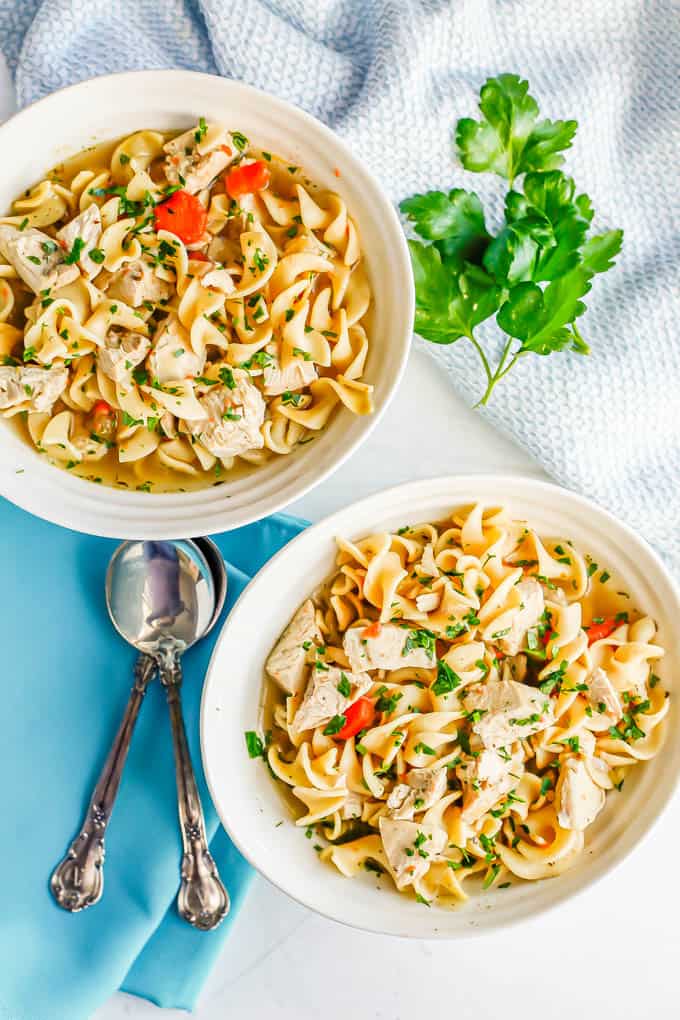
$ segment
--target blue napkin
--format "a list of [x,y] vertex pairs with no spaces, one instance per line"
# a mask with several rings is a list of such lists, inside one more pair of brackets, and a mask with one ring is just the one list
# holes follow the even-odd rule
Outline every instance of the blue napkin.
[[[0,542],[2,569],[0,618],[3,676],[0,716],[0,874],[3,878],[0,911],[0,1019],[5,1020],[80,1020],[87,1017],[118,987],[164,1006],[191,1008],[206,976],[236,918],[253,872],[220,828],[202,776],[199,740],[199,710],[202,681],[219,628],[184,657],[183,701],[188,734],[214,857],[233,901],[229,918],[213,933],[199,933],[177,917],[174,907],[181,855],[169,721],[161,685],[152,683],[143,705],[106,840],[105,882],[103,900],[89,910],[73,916],[54,905],[48,886],[49,875],[79,828],[91,790],[126,705],[136,654],[118,637],[109,621],[104,601],[104,581],[108,560],[117,542],[80,535],[30,516],[3,500],[0,504]],[[215,538],[229,566],[228,611],[249,579],[271,555],[306,526],[300,519],[279,515]]]

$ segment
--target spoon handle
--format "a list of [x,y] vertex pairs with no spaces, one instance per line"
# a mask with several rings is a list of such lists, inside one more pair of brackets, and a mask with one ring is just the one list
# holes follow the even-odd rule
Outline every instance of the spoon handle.
[[202,809],[187,741],[180,696],[182,672],[180,659],[173,649],[158,648],[158,662],[161,681],[165,688],[170,715],[174,749],[179,815],[183,847],[180,888],[177,900],[178,913],[186,920],[199,929],[207,931],[216,927],[228,913],[230,905],[228,894],[218,875],[217,868],[208,848]]
[[148,684],[156,670],[154,658],[141,654],[135,665],[135,679],[125,711],[106,761],[93,792],[81,830],[70,846],[65,856],[55,869],[50,880],[50,888],[58,905],[71,912],[77,912],[95,904],[101,897],[103,890],[104,836],[111,815],[138,715]]

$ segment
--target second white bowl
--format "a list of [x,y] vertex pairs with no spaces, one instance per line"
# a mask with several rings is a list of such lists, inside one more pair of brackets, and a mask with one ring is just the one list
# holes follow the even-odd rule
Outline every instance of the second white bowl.
[[[215,650],[204,690],[201,719],[204,768],[216,808],[232,840],[259,871],[293,898],[328,917],[366,930],[424,938],[456,938],[485,933],[536,915],[567,900],[613,869],[648,832],[668,801],[680,776],[680,743],[676,734],[678,678],[680,674],[680,593],[651,547],[618,520],[585,498],[553,485],[519,477],[463,476],[422,481],[387,490],[344,509],[301,534],[268,563],[245,590],[227,620]],[[674,698],[668,718],[665,744],[657,757],[632,770],[621,793],[612,798],[587,835],[586,849],[576,867],[557,878],[481,893],[457,910],[424,907],[386,887],[379,890],[369,874],[350,880],[319,860],[303,830],[295,827],[279,790],[261,761],[248,759],[243,731],[258,729],[265,658],[295,609],[334,568],[337,535],[353,539],[372,533],[444,518],[453,508],[480,500],[489,506],[505,505],[514,517],[528,520],[540,533],[568,538],[623,580],[633,606],[653,617],[659,626],[658,641],[667,651],[657,670]]]

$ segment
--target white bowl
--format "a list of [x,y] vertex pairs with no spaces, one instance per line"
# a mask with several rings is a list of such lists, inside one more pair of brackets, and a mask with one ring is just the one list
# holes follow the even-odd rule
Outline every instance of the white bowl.
[[113,537],[166,538],[227,530],[257,520],[293,502],[333,472],[366,439],[384,411],[402,376],[411,339],[414,304],[413,285],[407,246],[395,210],[367,170],[331,130],[300,109],[256,89],[220,77],[186,71],[166,70],[125,73],[97,78],[57,92],[20,112],[0,128],[0,150],[7,155],[0,180],[0,210],[7,211],[13,199],[57,162],[90,145],[147,127],[167,130],[187,128],[202,115],[242,131],[258,145],[302,166],[314,182],[341,194],[358,226],[374,299],[370,347],[364,379],[375,384],[375,414],[359,418],[342,407],[319,438],[286,457],[278,457],[246,477],[193,493],[153,494],[125,491],[90,483],[49,464],[2,422],[0,438],[0,492],[14,503],[50,521],[88,533]]
[[357,538],[374,531],[443,518],[453,507],[480,499],[489,505],[506,505],[515,516],[529,520],[542,533],[563,536],[617,574],[631,595],[631,604],[651,615],[659,625],[659,642],[667,649],[657,671],[677,699],[680,673],[680,593],[654,551],[625,525],[588,500],[556,486],[520,477],[480,476],[442,478],[411,483],[379,493],[330,516],[292,541],[262,569],[242,594],[226,622],[213,655],[204,689],[201,717],[204,769],[215,805],[228,834],[248,860],[272,882],[301,903],[337,921],[371,931],[424,938],[456,938],[479,934],[537,915],[581,891],[615,867],[646,834],[670,798],[680,773],[680,741],[676,738],[677,708],[673,700],[663,749],[656,758],[632,770],[621,793],[612,798],[587,834],[586,848],[578,865],[558,878],[532,883],[519,883],[506,890],[483,892],[458,909],[426,908],[397,893],[368,873],[350,881],[326,863],[319,862],[303,829],[294,827],[279,790],[261,762],[248,759],[243,731],[258,729],[264,659],[294,610],[333,569],[336,535]]

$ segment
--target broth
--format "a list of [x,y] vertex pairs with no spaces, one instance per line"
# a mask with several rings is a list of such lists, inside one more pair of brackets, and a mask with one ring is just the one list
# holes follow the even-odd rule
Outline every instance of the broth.
[[[169,465],[154,452],[135,460],[120,462],[117,447],[123,425],[130,425],[130,419],[120,412],[116,412],[117,437],[104,456],[96,449],[96,459],[67,458],[62,452],[45,448],[35,433],[45,427],[40,421],[33,427],[27,411],[21,411],[7,418],[10,426],[21,440],[37,447],[49,462],[89,481],[126,489],[153,492],[191,491],[222,484],[226,481],[247,477],[263,463],[280,454],[287,454],[312,441],[318,433],[316,429],[295,423],[293,419],[280,415],[272,425],[272,431],[267,432],[265,427],[270,418],[272,398],[265,397],[266,415],[262,430],[265,447],[245,451],[240,455],[197,457],[188,444],[196,445],[196,438],[186,430],[174,434],[187,448],[179,459],[173,457],[173,465],[188,463],[186,468]],[[268,191],[284,203],[297,202],[296,186],[300,184],[315,202],[324,202],[324,193],[305,175],[301,168],[287,164],[283,159],[248,144],[247,156],[266,165],[269,175]],[[45,176],[45,180],[60,188],[71,189],[75,179],[84,171],[96,176],[109,172],[114,154],[125,139],[121,138],[92,146],[55,166]],[[209,347],[207,359],[201,377],[209,373],[211,365],[218,366],[232,342],[243,345],[243,338],[236,336],[234,321],[230,327],[228,314],[225,307],[223,319],[215,320],[228,342],[220,347]],[[26,328],[26,309],[35,298],[22,283],[9,279],[9,283],[14,293],[15,306],[5,321],[23,332]],[[67,401],[59,399],[50,412],[51,417],[66,409],[74,411],[78,423],[92,434],[92,415]],[[306,300],[310,308],[323,287],[334,286],[332,274],[315,273],[306,288]],[[176,300],[155,306],[154,310],[143,316],[150,326],[154,345],[153,331],[169,310],[172,313]],[[162,152],[146,166],[146,171],[155,184],[167,183],[164,174],[163,162],[165,157]],[[285,257],[286,237],[293,239],[300,230],[312,240],[317,240],[312,229],[302,225],[302,217],[296,214],[294,224],[287,232],[278,261]],[[18,365],[27,360],[24,353],[23,340],[19,339],[12,348],[0,351],[5,357],[5,364]],[[162,406],[156,417],[149,418],[149,431],[160,432],[161,436],[157,450],[163,450],[174,433],[163,432],[164,426],[160,423],[163,412]],[[280,334],[274,329],[271,340],[263,350],[265,356],[278,360],[281,349]],[[309,406],[308,397],[314,407],[314,397],[308,393],[306,383],[304,388],[292,393],[285,392],[281,400],[288,398],[297,409],[299,394],[303,397],[302,407]],[[97,385],[95,381],[96,360],[92,368],[93,378],[82,389],[92,394],[91,407],[96,403]],[[232,234],[236,223],[228,220],[223,232],[209,236],[215,239]],[[371,318],[369,307],[359,318],[358,322],[370,332]],[[334,374],[332,368],[319,365],[316,377],[321,380]],[[261,372],[248,372],[251,381],[262,394]],[[219,177],[210,186],[210,201],[213,189],[218,195],[224,195],[224,188]],[[271,230],[275,237],[283,232],[274,220],[261,230]],[[266,307],[270,302],[267,283],[261,291]],[[337,405],[326,417],[321,428],[336,414],[340,403],[338,399]],[[239,219],[243,219],[246,226],[237,229],[249,229],[245,213],[240,213]],[[253,329],[253,319],[248,327],[247,311],[243,323],[248,328]],[[33,192],[30,187],[20,198],[26,199]],[[55,229],[48,224],[44,229],[53,233]],[[286,311],[285,323],[294,314]],[[168,140],[174,136],[164,132],[163,138]],[[66,364],[78,364],[74,356]],[[358,262],[351,265],[350,273],[354,272]],[[328,337],[337,337],[336,333],[328,332]],[[3,319],[0,314],[0,333]],[[236,367],[241,363],[230,362]],[[107,397],[99,391],[99,397]],[[278,411],[274,408],[274,419]]]

